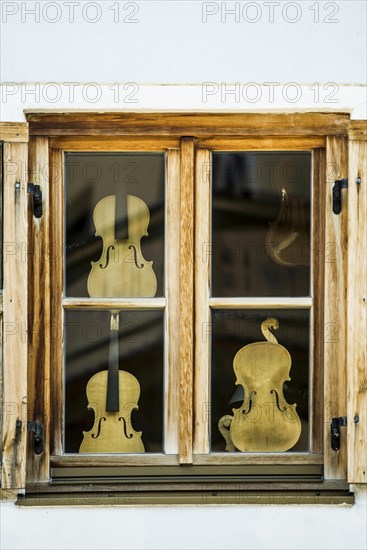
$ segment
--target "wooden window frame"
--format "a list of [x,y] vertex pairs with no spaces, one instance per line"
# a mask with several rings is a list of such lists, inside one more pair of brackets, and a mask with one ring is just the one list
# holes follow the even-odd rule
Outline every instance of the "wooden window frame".
[[[181,231],[179,253],[181,258],[178,291],[171,297],[174,332],[180,347],[172,346],[170,361],[178,359],[180,367],[180,386],[166,407],[180,408],[178,456],[180,464],[193,464],[194,469],[206,462],[207,436],[196,425],[197,415],[193,416],[192,402],[198,403],[208,385],[202,370],[194,368],[206,353],[200,345],[194,348],[194,333],[198,330],[199,316],[192,322],[194,311],[203,311],[202,304],[208,305],[208,273],[198,269],[194,261],[201,238],[208,238],[192,221],[200,217],[209,223],[208,212],[204,207],[203,186],[195,186],[212,150],[314,150],[318,172],[313,175],[321,182],[326,173],[326,187],[320,189],[317,215],[322,218],[326,207],[325,223],[319,232],[327,247],[331,243],[338,257],[327,262],[326,249],[316,251],[316,260],[325,275],[317,278],[320,287],[315,292],[315,312],[323,312],[323,327],[336,322],[338,333],[337,341],[315,347],[319,360],[324,362],[323,391],[313,393],[321,399],[326,389],[333,398],[330,409],[324,409],[323,424],[327,428],[331,415],[344,416],[352,410],[361,410],[359,422],[348,426],[348,446],[346,436],[341,438],[341,449],[336,453],[330,449],[328,429],[324,429],[324,479],[365,483],[366,467],[361,453],[367,446],[361,437],[367,421],[362,409],[366,398],[363,369],[353,369],[350,362],[357,357],[360,365],[367,361],[345,319],[357,308],[365,335],[365,315],[358,288],[350,292],[351,302],[347,302],[347,281],[363,281],[365,276],[355,244],[348,248],[354,267],[348,269],[345,234],[355,236],[360,244],[364,242],[352,220],[351,204],[362,215],[366,208],[365,199],[354,188],[348,193],[352,198],[339,216],[333,216],[325,198],[336,179],[348,176],[348,133],[350,154],[355,160],[349,170],[355,179],[355,170],[367,178],[361,158],[365,160],[366,134],[365,122],[350,122],[348,114],[320,113],[290,114],[144,114],[126,113],[95,114],[77,113],[72,114],[31,114],[27,116],[29,127],[29,180],[36,175],[42,187],[44,208],[57,215],[43,217],[35,224],[28,205],[28,218],[23,216],[19,224],[5,224],[4,242],[26,243],[38,259],[49,258],[49,262],[30,262],[16,254],[8,258],[4,271],[4,320],[28,318],[28,343],[14,338],[3,343],[6,362],[4,374],[4,403],[15,402],[18,407],[10,422],[4,422],[2,484],[3,489],[24,491],[25,486],[37,487],[50,482],[50,460],[57,455],[55,466],[61,465],[58,454],[60,448],[50,446],[50,433],[57,430],[51,411],[50,386],[60,387],[60,375],[51,374],[51,365],[60,360],[61,346],[50,345],[59,338],[52,328],[59,316],[62,291],[59,273],[63,254],[55,243],[63,242],[57,217],[62,215],[61,185],[54,189],[53,182],[62,181],[60,171],[62,150],[116,151],[141,150],[157,150],[158,145],[167,149],[181,181],[179,201],[176,191],[172,216],[179,215]],[[17,172],[5,174],[4,201],[7,221],[11,214],[16,218],[17,209],[27,212],[26,177]],[[13,127],[3,139],[5,162],[15,162],[19,168],[28,164],[24,124],[21,137]],[[278,465],[289,469],[310,460],[285,453],[274,457],[262,455],[250,457],[252,466]],[[45,433],[45,451],[40,455],[33,454],[32,435],[26,432],[26,419],[43,421]],[[251,463],[239,452],[237,458],[222,461],[226,469],[237,464]],[[102,460],[107,468],[116,464],[112,456]],[[20,196],[13,194],[14,184],[21,180]],[[8,366],[11,358],[17,366],[11,375]],[[320,463],[321,453],[314,453],[315,463]],[[16,281],[11,275],[15,272],[24,273]],[[180,304],[183,314],[177,319],[176,311]],[[52,337],[41,339],[51,328]],[[28,399],[28,413],[25,412],[25,395]],[[355,390],[355,384],[360,384],[359,394]],[[91,465],[97,467],[102,464],[92,461]],[[48,171],[38,169],[47,165]],[[319,442],[315,451],[322,449]],[[39,365],[43,365],[41,378]]]

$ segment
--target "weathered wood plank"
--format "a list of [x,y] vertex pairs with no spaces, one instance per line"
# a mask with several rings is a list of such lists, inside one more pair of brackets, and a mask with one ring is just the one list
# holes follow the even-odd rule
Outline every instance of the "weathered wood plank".
[[340,451],[332,451],[330,443],[330,423],[332,417],[346,416],[347,412],[346,392],[347,378],[347,253],[348,237],[347,233],[348,197],[346,190],[342,191],[342,211],[338,216],[332,212],[332,189],[335,179],[346,178],[348,174],[348,140],[344,137],[327,137],[326,164],[325,255],[324,345],[324,439],[325,479],[346,479],[347,471],[347,433],[342,429]]
[[325,147],[326,143],[326,137],[322,136],[274,137],[254,136],[252,137],[239,138],[229,137],[211,137],[198,140],[197,147],[211,150],[234,151],[241,151],[272,150],[279,151],[283,150],[287,151],[298,150],[311,150],[317,148]]
[[194,435],[194,453],[209,453],[210,400],[210,340],[208,328],[211,322],[209,305],[210,287],[211,250],[210,243],[210,188],[211,184],[210,177],[211,170],[210,165],[210,151],[203,149],[198,151],[196,156],[195,203],[195,360],[194,383],[194,408],[195,412]]
[[103,309],[114,309],[118,310],[127,309],[164,309],[166,305],[166,298],[64,298],[61,303],[65,309],[71,309],[78,308],[94,310]]
[[165,292],[167,303],[165,334],[165,436],[165,453],[170,454],[179,454],[179,426],[177,421],[180,402],[180,371],[178,367],[180,363],[179,341],[180,333],[180,290],[179,286],[180,270],[180,253],[178,245],[180,241],[180,150],[168,150],[166,154],[166,261]]
[[11,143],[9,142],[17,142],[28,143],[28,123],[1,122],[0,123],[0,141]]
[[285,298],[281,297],[268,297],[264,298],[260,297],[250,298],[245,297],[237,298],[224,298],[212,297],[208,299],[210,307],[221,309],[258,309],[262,308],[266,309],[273,308],[279,309],[284,308],[293,308],[297,309],[302,308],[310,308],[312,305],[312,298],[308,297]]
[[94,151],[98,152],[107,151],[164,151],[168,149],[179,148],[180,144],[179,138],[146,136],[123,137],[113,136],[104,136],[68,136],[54,137],[50,139],[50,147],[63,149],[65,151]]
[[193,425],[193,414],[192,410],[193,402],[193,324],[194,304],[193,297],[194,237],[194,161],[195,151],[193,138],[183,138],[181,142],[180,194],[180,284],[179,288],[180,306],[180,405],[179,409],[180,425],[180,443],[179,447],[180,463],[192,463]]
[[124,454],[106,454],[102,456],[97,456],[78,454],[59,455],[51,456],[51,468],[64,467],[110,467],[114,466],[118,467],[127,466],[153,466],[178,465],[179,463],[178,455],[154,453],[142,453],[134,455]]
[[367,120],[351,120],[349,126],[349,138],[350,140],[359,141],[363,141],[367,140]]
[[245,453],[237,452],[235,453],[212,453],[209,455],[195,455],[194,460],[194,465],[244,465],[248,466],[279,464],[279,465],[302,464],[306,465],[317,464],[323,464],[324,460],[323,454],[309,453],[273,453],[269,452],[265,453]]
[[31,137],[29,144],[29,163],[28,167],[29,181],[40,186],[42,191],[43,213],[42,217],[37,219],[33,214],[32,194],[29,194],[28,201],[29,254],[28,261],[28,417],[30,421],[36,421],[42,423],[44,431],[44,451],[38,455],[34,453],[32,434],[29,434],[27,454],[27,482],[44,481],[49,480],[49,441],[50,397],[49,390],[50,368],[50,267],[49,244],[49,159],[48,138],[42,137]]
[[220,135],[236,136],[255,135],[312,136],[341,135],[348,134],[349,114],[321,113],[262,114],[246,113],[227,113],[223,114],[213,113],[196,113],[192,114],[182,113],[62,113],[55,114],[41,113],[30,114],[26,115],[30,126],[30,135],[46,135],[50,136],[81,135],[170,135],[175,136],[189,135],[197,137]]
[[25,488],[26,449],[27,431],[27,320],[27,224],[27,164],[28,146],[24,143],[5,143],[4,148],[4,249],[3,257],[4,267],[4,294],[3,313],[4,333],[3,348],[4,362],[3,385],[3,405],[4,405],[2,446],[3,450],[2,489],[14,489],[20,492]]
[[[348,406],[347,411],[348,423],[347,427],[348,435],[348,481],[352,483],[367,483],[367,140],[363,141],[350,141],[349,150],[348,227],[348,324],[348,356]],[[356,177],[361,178],[361,184],[356,184]]]
[[49,195],[50,213],[50,245],[49,249],[50,265],[50,279],[52,283],[50,290],[50,317],[52,321],[50,328],[51,339],[52,343],[50,357],[52,368],[52,375],[50,381],[51,404],[50,415],[50,432],[52,436],[50,443],[50,454],[62,454],[63,407],[63,319],[62,298],[63,294],[64,234],[64,205],[63,182],[63,152],[59,149],[50,149],[50,191]]
[[312,364],[310,380],[310,401],[311,405],[310,418],[310,450],[319,454],[323,449],[324,427],[323,411],[324,407],[324,388],[323,379],[324,357],[324,333],[323,329],[324,311],[324,296],[325,236],[325,153],[325,149],[317,149],[313,154],[313,177],[312,210],[313,214],[312,233],[312,295],[313,303],[311,311],[311,327],[310,344],[312,352]]

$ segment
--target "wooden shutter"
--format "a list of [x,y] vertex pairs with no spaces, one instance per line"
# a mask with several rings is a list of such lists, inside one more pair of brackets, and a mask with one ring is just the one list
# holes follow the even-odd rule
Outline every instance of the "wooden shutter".
[[348,367],[348,426],[348,482],[353,483],[367,483],[367,121],[352,121],[350,128],[349,159],[348,218],[348,299],[348,347],[347,351]]
[[4,288],[3,305],[3,392],[2,459],[1,486],[4,492],[23,493],[25,488],[27,425],[27,259],[28,255],[27,240],[27,188],[28,124],[0,123],[0,139],[4,141],[3,152],[3,186],[4,190],[3,203],[4,246],[3,251],[3,284]]
[[347,374],[347,351],[346,340],[347,330],[346,326],[347,296],[347,189],[342,191],[343,208],[340,214],[334,214],[332,210],[332,190],[335,180],[348,177],[348,136],[328,136],[326,146],[326,179],[325,190],[326,194],[325,229],[325,290],[324,313],[324,449],[325,479],[346,479],[347,453],[347,442],[346,433],[342,431],[340,442],[340,450],[336,451],[331,449],[330,438],[330,424],[333,417],[347,416],[346,392]]
[[49,152],[48,137],[30,137],[29,144],[29,182],[41,185],[43,205],[43,215],[38,219],[34,217],[31,204],[28,210],[28,245],[31,252],[28,268],[28,417],[30,421],[42,423],[44,447],[42,454],[35,454],[31,435],[29,441],[27,453],[27,482],[49,481],[49,458],[50,390],[49,386],[50,376],[50,330],[51,326],[50,309],[50,283],[51,245],[49,241]]

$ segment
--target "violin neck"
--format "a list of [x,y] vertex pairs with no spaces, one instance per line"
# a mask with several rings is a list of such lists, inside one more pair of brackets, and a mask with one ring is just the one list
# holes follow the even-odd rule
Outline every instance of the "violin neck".
[[119,412],[119,346],[118,342],[119,320],[119,312],[112,312],[111,315],[110,342],[109,353],[108,376],[107,385],[106,408],[107,412]]
[[128,239],[128,223],[127,200],[127,185],[124,183],[116,183],[115,208],[115,240]]

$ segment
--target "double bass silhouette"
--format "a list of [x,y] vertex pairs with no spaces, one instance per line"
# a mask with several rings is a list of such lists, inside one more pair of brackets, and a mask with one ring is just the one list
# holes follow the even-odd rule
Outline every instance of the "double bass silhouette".
[[[152,297],[156,294],[157,284],[156,277],[152,267],[152,262],[148,262],[143,258],[140,245],[141,238],[146,235],[149,222],[149,209],[143,200],[135,196],[128,195],[125,189],[118,186],[116,196],[111,195],[100,200],[95,208],[93,217],[97,235],[103,238],[103,251],[99,261],[93,262],[87,285],[89,296],[94,297]],[[140,453],[145,451],[142,439],[142,432],[135,431],[131,424],[131,412],[138,408],[138,401],[140,394],[140,386],[138,381],[132,374],[119,369],[119,346],[118,342],[119,320],[119,311],[111,310],[110,343],[108,369],[92,376],[87,385],[88,408],[94,411],[95,418],[93,428],[87,432],[83,432],[83,439],[79,449],[79,453]]]
[[[252,452],[279,452],[288,450],[295,445],[301,435],[301,423],[296,410],[296,404],[289,405],[286,401],[283,394],[283,383],[290,380],[291,357],[287,349],[278,343],[270,328],[277,330],[279,326],[277,319],[269,318],[260,325],[267,342],[256,342],[245,346],[238,351],[234,358],[233,367],[237,378],[235,383],[242,385],[244,389],[244,401],[240,408],[232,410],[234,414],[230,424],[230,439],[234,446],[241,451]],[[228,415],[219,421],[221,432],[228,423]],[[227,449],[232,450],[227,440]]]

